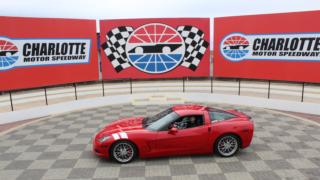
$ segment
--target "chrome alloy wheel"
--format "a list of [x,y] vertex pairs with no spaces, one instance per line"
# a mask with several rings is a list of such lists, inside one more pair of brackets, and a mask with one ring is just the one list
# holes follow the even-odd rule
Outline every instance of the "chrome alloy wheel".
[[122,142],[117,144],[116,144],[114,148],[113,149],[113,156],[118,162],[125,163],[131,161],[134,156],[134,149],[132,145],[128,143],[124,142]]
[[218,144],[217,149],[221,155],[227,157],[231,156],[237,152],[239,144],[237,138],[233,136],[228,135],[223,137],[219,140]]

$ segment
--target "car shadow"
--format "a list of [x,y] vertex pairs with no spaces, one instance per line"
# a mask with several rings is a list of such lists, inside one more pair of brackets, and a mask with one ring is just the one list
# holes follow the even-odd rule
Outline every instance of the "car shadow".
[[176,162],[183,161],[190,161],[194,163],[201,162],[214,162],[216,158],[217,159],[224,158],[214,154],[210,154],[208,155],[191,155],[193,156],[187,155],[170,156],[162,157],[142,158],[138,158],[129,163],[125,164],[121,164],[114,161],[110,159],[97,157],[98,156],[94,157],[97,158],[99,162],[100,165],[107,166],[136,166],[140,164],[143,166],[146,165],[166,165],[170,163],[170,161],[174,162],[175,160]]

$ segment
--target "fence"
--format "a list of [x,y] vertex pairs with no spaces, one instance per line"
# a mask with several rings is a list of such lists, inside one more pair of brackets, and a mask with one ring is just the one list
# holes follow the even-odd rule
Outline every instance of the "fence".
[[211,93],[234,95],[243,96],[257,97],[269,99],[277,99],[294,101],[320,103],[320,84],[300,83],[294,83],[274,81],[263,81],[240,79],[225,79],[203,78],[189,78],[176,79],[137,80],[130,79],[114,81],[100,81],[81,83],[76,83],[60,86],[48,87],[26,90],[5,92],[0,97],[0,112],[5,112],[30,108],[32,107],[43,106],[68,101],[89,98],[123,94],[144,93],[177,92],[188,92]]

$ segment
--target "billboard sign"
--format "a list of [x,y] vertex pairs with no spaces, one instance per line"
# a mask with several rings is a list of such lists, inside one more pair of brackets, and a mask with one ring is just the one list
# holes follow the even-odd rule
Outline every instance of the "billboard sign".
[[0,30],[0,91],[4,91],[39,87],[78,82],[97,80],[99,74],[98,67],[96,29],[96,20],[63,19],[41,18],[0,17],[0,24],[2,28]]
[[278,80],[301,82],[311,82],[320,83],[320,75],[318,70],[320,67],[320,26],[309,20],[320,18],[320,11],[312,11],[310,12],[303,12],[275,14],[257,15],[230,17],[215,18],[215,33],[214,37],[215,41],[214,62],[214,77],[221,77],[244,78],[255,79]]
[[184,77],[188,76],[193,77],[201,77],[209,76],[209,19],[133,19],[131,20],[105,20],[100,22],[103,54],[102,64],[103,78],[108,79],[131,78],[137,79],[154,78],[169,78]]

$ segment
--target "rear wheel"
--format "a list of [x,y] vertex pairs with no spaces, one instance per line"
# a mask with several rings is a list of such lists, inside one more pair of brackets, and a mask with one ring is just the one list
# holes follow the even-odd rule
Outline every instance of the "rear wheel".
[[11,52],[7,52],[6,51],[5,56],[12,56],[12,53]]
[[135,53],[139,54],[143,54],[143,48],[141,47],[136,47],[135,49]]
[[239,149],[240,143],[240,141],[238,137],[234,135],[224,135],[219,138],[215,144],[215,152],[216,152],[221,156],[226,157],[230,157],[237,153]]
[[170,47],[166,46],[165,45],[162,49],[162,53],[171,53],[171,51]]
[[119,141],[112,145],[110,152],[110,156],[111,154],[112,159],[119,163],[128,163],[132,161],[136,156],[137,154],[137,150],[134,144],[128,141]]

